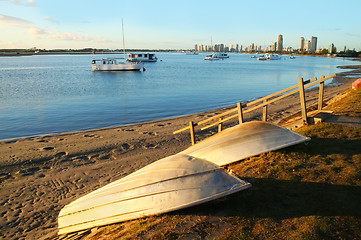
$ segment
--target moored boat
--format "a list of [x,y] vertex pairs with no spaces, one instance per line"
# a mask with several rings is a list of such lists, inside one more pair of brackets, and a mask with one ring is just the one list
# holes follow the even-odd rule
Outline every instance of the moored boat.
[[226,58],[230,58],[229,57],[226,53],[214,53],[210,55],[208,55],[203,59],[206,60],[218,60]]
[[223,59],[225,58],[229,58],[228,54],[224,53],[216,53],[216,57]]
[[194,52],[186,52],[186,55],[198,55],[198,52],[192,51]]
[[154,53],[131,53],[130,55],[129,53],[128,60],[130,62],[157,62],[158,59]]
[[220,58],[219,58],[214,54],[210,54],[212,55],[208,55],[203,59],[206,60],[212,61],[216,60],[220,60]]
[[140,62],[126,62],[121,58],[108,58],[106,59],[93,59],[92,62],[92,67],[93,71],[139,71],[143,68],[143,64]]
[[126,61],[125,56],[126,56],[125,49],[124,33],[123,18],[122,20],[122,25],[123,45],[123,58],[117,58],[97,59],[93,59],[92,62],[92,67],[93,71],[140,71],[141,69],[145,70],[142,63],[140,62],[130,62]]
[[279,60],[282,58],[277,54],[266,54],[266,56],[265,56],[267,60]]

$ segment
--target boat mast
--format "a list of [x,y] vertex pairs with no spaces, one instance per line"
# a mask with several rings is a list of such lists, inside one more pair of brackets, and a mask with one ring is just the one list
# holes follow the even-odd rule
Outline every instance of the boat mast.
[[125,48],[124,33],[123,18],[122,19],[122,33],[123,37],[122,35],[123,39],[123,50],[124,64],[125,62]]

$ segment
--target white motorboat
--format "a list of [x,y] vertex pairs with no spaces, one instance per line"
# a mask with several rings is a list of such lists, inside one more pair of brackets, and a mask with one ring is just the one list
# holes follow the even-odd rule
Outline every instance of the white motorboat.
[[223,60],[225,58],[229,58],[229,56],[225,53],[214,53],[210,55],[208,55],[203,59],[206,60],[218,60],[222,59]]
[[291,55],[290,58],[291,59],[295,59],[295,56]]
[[76,200],[63,208],[60,212],[58,219],[59,234],[63,234],[114,223],[172,211],[192,206],[213,200],[245,189],[251,187],[251,184],[240,179],[231,173],[208,161],[181,154],[177,154],[157,161],[123,178],[109,184]]
[[92,60],[92,69],[95,71],[139,71],[143,69],[143,64],[140,62],[127,62],[123,60],[125,59],[119,58],[108,58],[106,59],[96,59]]
[[186,52],[186,55],[198,55],[198,52],[192,51],[194,52]]
[[220,60],[221,59],[217,57],[216,54],[210,54],[212,55],[208,55],[203,59],[206,60],[212,61],[216,60]]
[[224,53],[216,53],[216,55],[215,53],[216,57],[223,59],[225,58],[229,58],[228,54]]
[[128,61],[131,62],[157,62],[158,58],[156,57],[154,53],[131,53],[130,55],[129,53]]
[[263,55],[261,56],[260,56],[256,59],[259,60],[267,60],[267,58]]
[[282,58],[277,54],[266,54],[266,59],[269,60],[279,60]]

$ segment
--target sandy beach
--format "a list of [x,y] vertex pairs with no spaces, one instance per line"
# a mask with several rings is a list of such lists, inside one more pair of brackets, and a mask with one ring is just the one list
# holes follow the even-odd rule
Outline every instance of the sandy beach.
[[[57,216],[63,207],[79,197],[111,182],[127,175],[159,159],[182,151],[191,145],[190,137],[188,131],[176,135],[172,132],[188,125],[189,121],[197,122],[220,113],[233,106],[175,118],[123,126],[92,130],[32,137],[0,141],[0,239],[36,239],[57,235]],[[329,99],[351,87],[351,83],[361,75],[361,65],[344,67],[346,72],[340,73],[332,80],[328,80],[327,84],[332,81],[332,85],[325,88],[325,99]],[[268,119],[275,123],[300,111],[299,95],[295,94],[270,105]],[[318,88],[306,92],[307,106],[315,105],[318,100]],[[261,120],[261,110],[244,115],[246,121]],[[215,133],[217,129],[213,128],[196,135],[198,141]],[[238,123],[232,121],[230,125]]]

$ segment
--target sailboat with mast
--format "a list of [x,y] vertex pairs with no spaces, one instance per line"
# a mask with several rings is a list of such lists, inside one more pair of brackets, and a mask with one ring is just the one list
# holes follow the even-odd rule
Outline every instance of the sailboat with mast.
[[[206,60],[212,61],[216,60],[220,60],[219,59],[214,52],[210,55],[208,55],[203,59]],[[211,49],[213,52],[213,47],[212,38],[211,36]]]
[[92,67],[93,71],[139,71],[144,68],[143,67],[143,63],[141,62],[127,62],[126,59],[125,48],[124,33],[123,18],[122,21],[122,25],[123,45],[123,58],[119,58],[93,59],[92,62]]

